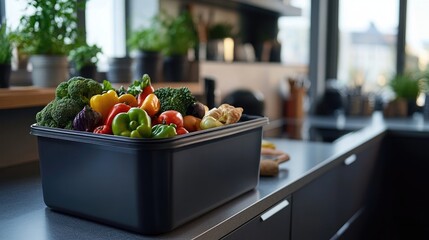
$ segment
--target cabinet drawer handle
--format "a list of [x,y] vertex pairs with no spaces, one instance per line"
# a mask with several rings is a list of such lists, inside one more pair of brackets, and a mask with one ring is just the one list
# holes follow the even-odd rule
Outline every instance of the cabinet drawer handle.
[[354,154],[350,156],[345,159],[344,162],[345,165],[350,165],[356,161],[357,159],[356,154]]
[[289,202],[286,200],[284,200],[278,204],[267,211],[263,214],[261,216],[261,220],[264,221],[266,220],[275,214],[283,209],[289,205]]

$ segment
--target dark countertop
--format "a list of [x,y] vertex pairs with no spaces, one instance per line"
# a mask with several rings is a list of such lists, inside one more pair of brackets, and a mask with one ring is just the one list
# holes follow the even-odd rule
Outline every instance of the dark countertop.
[[147,239],[216,239],[221,237],[263,212],[304,185],[343,161],[352,151],[380,138],[392,128],[409,132],[429,132],[429,126],[421,119],[394,120],[386,122],[378,114],[370,118],[356,119],[310,118],[306,126],[331,126],[339,129],[346,128],[355,131],[342,137],[332,143],[315,142],[281,139],[268,139],[275,143],[278,148],[290,154],[291,160],[280,165],[280,174],[275,177],[261,177],[257,188],[241,196],[166,234],[151,236],[137,234],[56,212],[47,208],[43,201],[41,181],[37,162],[0,169],[0,239]]

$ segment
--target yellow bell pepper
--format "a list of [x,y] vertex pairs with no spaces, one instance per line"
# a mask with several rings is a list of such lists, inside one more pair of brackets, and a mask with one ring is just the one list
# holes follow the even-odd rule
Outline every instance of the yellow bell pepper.
[[122,95],[118,98],[120,103],[124,103],[132,107],[137,107],[138,105],[137,99],[134,95],[127,93]]
[[92,96],[90,100],[90,105],[92,109],[98,112],[102,115],[103,119],[106,119],[112,107],[119,102],[119,99],[117,94],[114,90],[110,90],[104,94],[100,94]]

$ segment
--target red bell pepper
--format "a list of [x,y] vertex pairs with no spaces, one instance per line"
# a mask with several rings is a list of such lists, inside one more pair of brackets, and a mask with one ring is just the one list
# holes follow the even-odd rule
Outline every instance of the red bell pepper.
[[109,112],[108,116],[105,120],[104,123],[105,124],[98,127],[94,130],[94,133],[109,134],[113,134],[111,126],[114,118],[117,114],[124,112],[128,112],[130,109],[132,107],[124,103],[118,103],[114,105]]
[[99,134],[112,134],[112,131],[111,126],[105,125],[101,125],[97,127],[96,127],[93,132]]
[[140,108],[148,95],[154,92],[154,88],[151,84],[150,78],[149,75],[145,74],[144,74],[142,78],[142,82],[141,87],[142,85],[142,90],[137,96],[137,103]]

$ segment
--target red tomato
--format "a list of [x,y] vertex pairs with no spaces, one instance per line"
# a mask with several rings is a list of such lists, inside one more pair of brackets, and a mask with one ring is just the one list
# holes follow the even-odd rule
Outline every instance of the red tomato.
[[167,125],[172,123],[176,125],[177,128],[182,127],[183,127],[183,117],[180,112],[173,110],[168,110],[161,113],[158,118],[158,122],[162,123],[163,124],[167,124]]
[[190,132],[183,127],[177,127],[176,131],[178,136],[179,135],[180,135],[189,133]]

